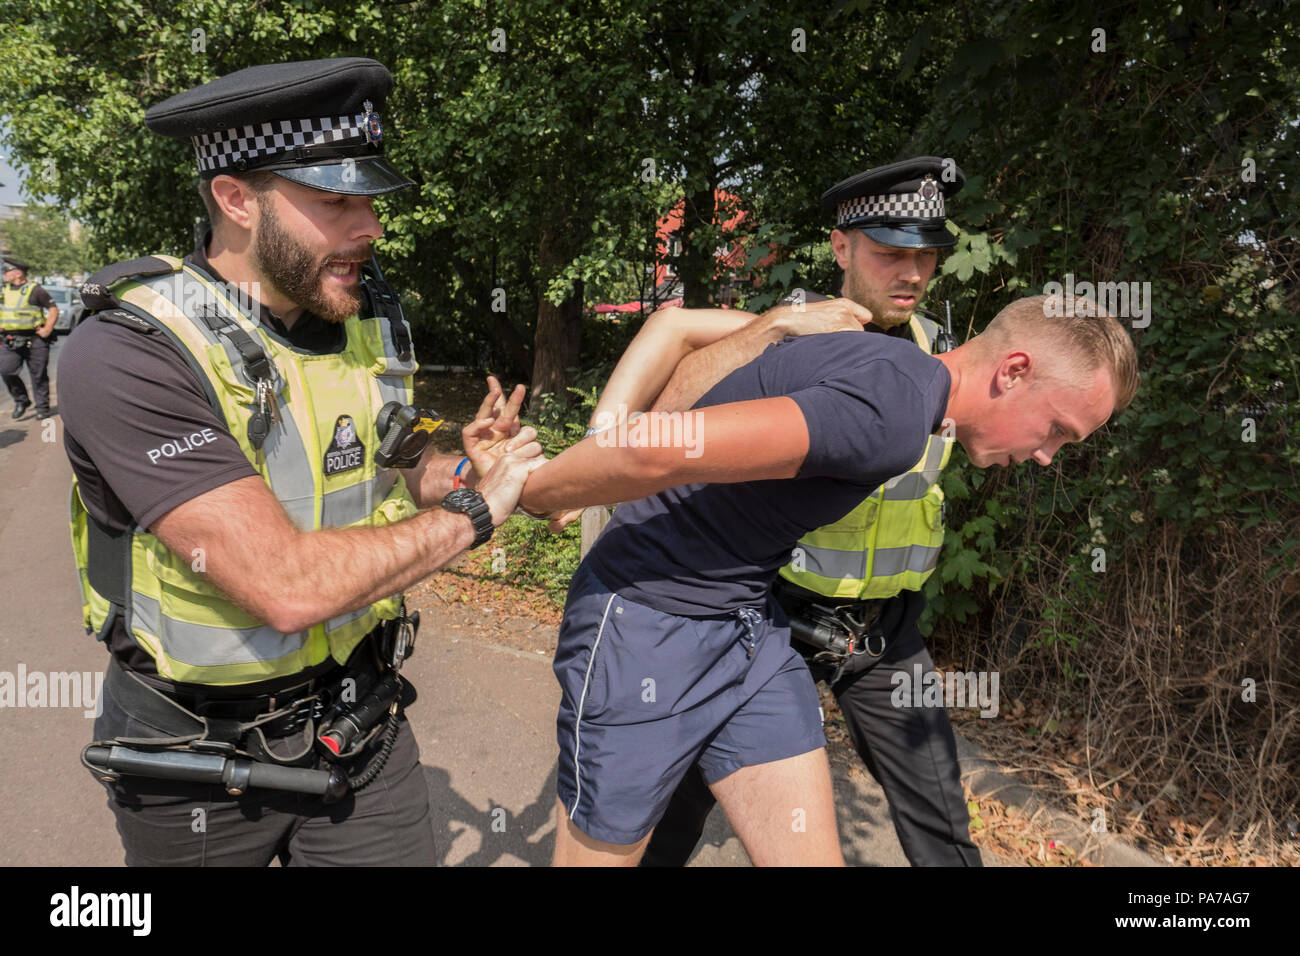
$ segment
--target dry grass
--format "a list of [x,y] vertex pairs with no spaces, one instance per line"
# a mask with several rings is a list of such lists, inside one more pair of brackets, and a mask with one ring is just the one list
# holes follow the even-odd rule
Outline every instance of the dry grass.
[[989,721],[954,712],[960,731],[981,742],[1003,765],[1014,768],[1087,820],[1101,806],[1110,829],[1175,862],[1195,864],[1300,864],[1297,824],[1300,785],[1300,571],[1261,580],[1270,548],[1300,532],[1298,523],[1259,526],[1244,533],[1226,526],[1214,539],[1189,539],[1169,526],[1156,528],[1143,552],[1113,562],[1102,582],[1102,600],[1094,606],[1067,609],[1094,633],[1072,652],[1061,642],[1045,642],[1041,610],[1066,593],[1068,567],[1045,552],[1035,579],[1016,582],[1024,604],[997,603],[978,627],[942,627],[933,638],[936,658],[984,662],[1000,671],[1003,708],[999,719]]

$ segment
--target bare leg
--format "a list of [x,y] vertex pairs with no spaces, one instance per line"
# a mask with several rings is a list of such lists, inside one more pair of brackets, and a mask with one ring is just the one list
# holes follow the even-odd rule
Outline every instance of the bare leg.
[[556,804],[557,824],[555,845],[552,866],[615,866],[636,867],[650,838],[650,833],[637,843],[628,845],[608,843],[594,839],[584,833],[569,819],[567,810],[558,798]]
[[823,747],[795,757],[744,767],[714,783],[711,788],[754,864],[760,866],[844,866],[839,842],[829,769]]

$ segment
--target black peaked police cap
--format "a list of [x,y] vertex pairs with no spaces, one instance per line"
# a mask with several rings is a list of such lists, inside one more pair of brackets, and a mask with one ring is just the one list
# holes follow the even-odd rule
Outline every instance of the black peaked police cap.
[[850,177],[830,188],[820,197],[823,211],[835,217],[836,227],[842,230],[857,228],[872,239],[885,245],[906,248],[948,247],[956,243],[956,237],[946,229],[945,199],[958,193],[965,183],[964,173],[953,163],[937,157],[923,156],[873,168]]
[[388,70],[374,59],[347,57],[254,66],[240,70],[176,95],[148,109],[144,121],[153,132],[193,142],[201,178],[266,169],[298,184],[330,192],[355,195],[379,195],[414,185],[383,157],[383,129],[379,113],[394,82]]
[[31,269],[30,265],[26,262],[13,256],[5,255],[3,261],[5,270],[12,269],[18,269],[27,272]]

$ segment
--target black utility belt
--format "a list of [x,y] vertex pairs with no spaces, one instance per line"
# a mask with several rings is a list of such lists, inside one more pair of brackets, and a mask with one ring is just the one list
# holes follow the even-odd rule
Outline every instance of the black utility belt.
[[[404,622],[410,621],[411,636],[409,643],[413,643],[414,630],[418,629],[419,611],[408,617],[402,616],[379,624],[363,638],[353,650],[346,665],[331,661],[316,668],[309,678],[283,678],[276,682],[264,681],[254,685],[219,687],[172,682],[154,674],[130,671],[133,678],[193,713],[221,718],[249,719],[269,713],[336,686],[348,677],[357,678],[355,671],[377,673],[386,666],[392,666],[394,647]],[[131,671],[115,657],[114,661],[124,670]]]
[[823,597],[779,579],[774,586],[774,594],[785,610],[789,619],[793,638],[804,655],[820,663],[840,663],[855,655],[866,654],[877,658],[884,653],[886,642],[882,624],[883,609],[889,599],[857,600],[846,601]]
[[[115,782],[122,775],[220,784],[234,797],[253,787],[308,793],[330,803],[371,783],[383,768],[397,736],[403,685],[399,670],[413,648],[419,612],[383,623],[357,647],[347,665],[283,690],[242,698],[203,695],[201,688],[161,690],[111,659],[104,689],[131,716],[174,736],[115,739],[91,743],[83,752],[82,763],[104,782]],[[358,756],[380,734],[383,742],[360,773],[351,776],[344,765]]]
[[[320,709],[342,694],[345,679],[351,678],[360,693],[374,682],[373,669],[367,668],[354,671],[340,665],[313,679],[275,692],[248,696],[208,695],[201,686],[169,684],[151,676],[128,671],[114,657],[106,673],[105,686],[132,716],[158,728],[168,728],[186,720],[194,719],[228,723],[271,722],[302,711],[310,704]],[[281,728],[271,727],[266,732],[276,734]]]
[[773,594],[788,614],[796,614],[806,607],[814,607],[826,612],[834,612],[856,619],[875,620],[880,616],[886,604],[893,600],[892,597],[865,600],[827,597],[793,584],[778,575],[772,587]]
[[[122,776],[219,784],[234,798],[254,788],[304,793],[332,803],[372,782],[383,768],[397,735],[402,681],[396,671],[389,671],[368,686],[362,684],[365,674],[357,675],[356,695],[319,692],[280,709],[246,721],[170,711],[165,727],[186,723],[194,731],[167,738],[119,738],[91,743],[82,753],[82,763],[104,782],[115,782]],[[120,675],[106,679],[104,693],[112,692],[128,711],[142,718],[150,709],[146,698],[156,694],[114,664]],[[382,732],[383,743],[359,774],[352,775],[347,767]],[[159,695],[154,713],[181,706]],[[133,694],[128,688],[133,683],[139,690]]]
[[248,720],[274,712],[340,683],[349,673],[347,666],[336,664],[308,680],[269,689],[257,694],[240,694],[236,688],[214,690],[200,685],[174,683],[152,675],[131,672],[131,677],[196,715],[225,719]]

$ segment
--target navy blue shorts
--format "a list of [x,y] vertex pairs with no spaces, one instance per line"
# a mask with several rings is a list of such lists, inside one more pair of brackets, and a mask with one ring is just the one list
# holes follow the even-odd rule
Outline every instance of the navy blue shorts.
[[687,618],[659,611],[612,593],[583,563],[571,583],[553,668],[563,691],[556,725],[559,748],[558,794],[571,820],[588,836],[608,843],[632,844],[646,836],[658,822],[683,775],[697,760],[710,784],[745,766],[793,757],[825,746],[818,696],[805,662],[790,646],[790,632],[779,606],[770,596],[765,609],[749,608],[711,618]]

